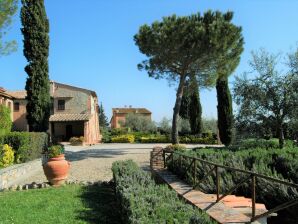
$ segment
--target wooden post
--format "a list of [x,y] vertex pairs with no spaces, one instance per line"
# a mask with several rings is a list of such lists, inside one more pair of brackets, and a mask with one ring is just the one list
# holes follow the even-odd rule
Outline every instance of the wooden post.
[[194,157],[193,162],[194,166],[193,175],[193,186],[196,186],[196,160]]
[[220,182],[219,167],[217,166],[215,166],[216,172],[216,189],[217,199],[217,203],[219,200],[220,186]]
[[253,220],[256,214],[256,191],[255,187],[256,185],[256,179],[255,175],[252,175],[252,182],[251,186],[252,196],[252,218]]

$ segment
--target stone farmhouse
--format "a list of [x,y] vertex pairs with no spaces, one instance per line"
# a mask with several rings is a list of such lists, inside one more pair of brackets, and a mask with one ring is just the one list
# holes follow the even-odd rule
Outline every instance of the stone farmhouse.
[[148,109],[144,108],[134,108],[130,107],[128,108],[112,108],[112,117],[110,122],[111,126],[111,128],[121,128],[121,124],[124,124],[125,122],[126,116],[129,114],[134,114],[146,117],[147,118],[151,121],[151,116],[152,114]]
[[[84,136],[85,144],[92,144],[99,143],[101,139],[98,116],[99,112],[97,94],[93,91],[51,81],[50,84],[50,93],[52,100],[51,113],[49,121],[50,122],[48,131],[52,139],[59,141],[69,141],[70,138],[75,136],[77,137]],[[24,89],[23,91],[6,91],[0,92],[0,99],[4,98],[6,103],[12,110],[13,129],[16,131],[29,131],[26,115],[26,106],[27,102],[26,97],[27,93]]]

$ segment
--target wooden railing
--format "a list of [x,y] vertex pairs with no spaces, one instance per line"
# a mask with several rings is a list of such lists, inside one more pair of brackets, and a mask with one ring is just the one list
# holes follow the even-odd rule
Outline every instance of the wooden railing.
[[[178,166],[181,167],[182,165],[182,158],[186,159],[191,161],[190,165],[186,168],[185,174],[192,169],[193,181],[193,188],[198,187],[200,183],[204,182],[207,178],[215,172],[216,184],[215,189],[216,187],[216,194],[217,198],[216,202],[218,202],[233,192],[239,187],[245,183],[249,181],[251,182],[251,189],[252,211],[251,222],[252,222],[264,217],[268,217],[271,214],[292,206],[298,204],[298,198],[297,198],[273,208],[262,214],[256,215],[256,182],[258,178],[267,180],[272,182],[281,184],[298,190],[298,184],[288,182],[267,176],[250,171],[240,169],[210,162],[196,157],[186,155],[179,152],[167,152],[163,152],[164,163],[165,169],[167,165],[167,161],[172,160],[172,163],[174,163],[174,154],[178,156]],[[241,173],[249,175],[245,178],[239,183],[235,186],[230,189],[224,194],[220,196],[220,176],[219,169],[223,169]],[[207,164],[213,167],[199,180],[197,180],[197,174],[196,172],[198,163]]]

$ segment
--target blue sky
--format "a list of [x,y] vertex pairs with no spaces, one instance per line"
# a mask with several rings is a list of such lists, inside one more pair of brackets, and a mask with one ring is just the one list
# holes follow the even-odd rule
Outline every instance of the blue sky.
[[[103,104],[109,119],[111,115],[111,108],[129,105],[136,107],[145,107],[152,111],[154,120],[159,122],[163,116],[171,118],[175,97],[175,86],[169,87],[167,80],[156,80],[148,77],[146,73],[137,70],[137,64],[145,58],[139,51],[133,40],[133,36],[137,33],[139,26],[145,23],[150,23],[163,17],[174,14],[181,15],[187,15],[198,12],[203,12],[209,9],[225,11],[231,10],[235,13],[233,23],[243,26],[243,34],[245,41],[245,50],[241,58],[241,63],[233,75],[237,75],[249,70],[248,63],[251,51],[263,47],[272,52],[287,52],[296,46],[298,39],[298,31],[297,27],[298,17],[298,1],[292,0],[195,0],[112,0],[45,0],[46,9],[50,23],[50,54],[49,58],[50,74],[50,79],[59,82],[95,90]],[[0,85],[10,90],[24,89],[26,74],[24,70],[26,63],[22,50],[22,36],[20,30],[19,11],[6,38],[15,39],[18,43],[18,52],[0,58]],[[201,100],[204,117],[216,117],[216,95],[214,90],[201,90]],[[231,77],[231,86],[233,81],[233,77]]]

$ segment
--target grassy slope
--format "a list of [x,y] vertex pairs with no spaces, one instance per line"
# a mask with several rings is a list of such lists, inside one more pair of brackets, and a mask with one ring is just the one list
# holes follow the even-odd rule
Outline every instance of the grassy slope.
[[21,224],[43,223],[120,223],[120,217],[117,213],[118,209],[116,206],[114,193],[112,188],[108,186],[97,186],[85,187],[77,185],[70,185],[58,188],[41,189],[18,192],[6,192],[0,193],[0,223],[23,223]]

